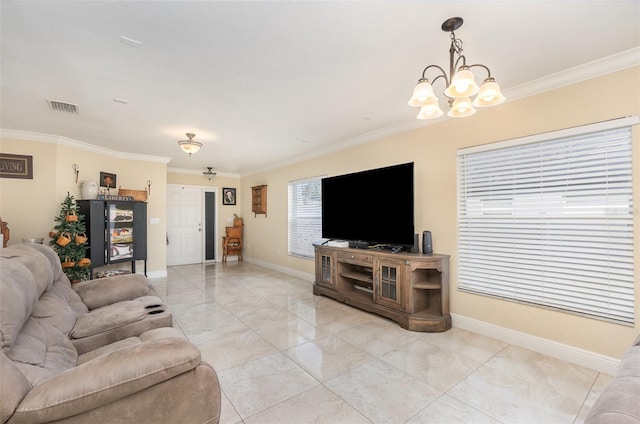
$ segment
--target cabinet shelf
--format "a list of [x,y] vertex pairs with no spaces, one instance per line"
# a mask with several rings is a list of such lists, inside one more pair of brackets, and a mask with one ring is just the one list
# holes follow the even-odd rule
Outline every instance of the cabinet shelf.
[[371,288],[366,287],[357,285],[354,285],[353,288],[357,290],[358,290],[371,294],[373,294],[373,289]]
[[374,282],[373,281],[373,277],[371,273],[368,274],[363,272],[353,271],[344,271],[340,273],[341,278],[342,277],[347,278],[354,280],[370,283]]

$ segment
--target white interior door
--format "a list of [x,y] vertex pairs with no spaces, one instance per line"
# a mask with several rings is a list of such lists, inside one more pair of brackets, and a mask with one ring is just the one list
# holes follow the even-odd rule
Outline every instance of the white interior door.
[[203,223],[202,210],[203,195],[201,188],[176,185],[168,185],[167,203],[168,207],[167,214],[168,219],[167,232],[167,266],[203,263]]

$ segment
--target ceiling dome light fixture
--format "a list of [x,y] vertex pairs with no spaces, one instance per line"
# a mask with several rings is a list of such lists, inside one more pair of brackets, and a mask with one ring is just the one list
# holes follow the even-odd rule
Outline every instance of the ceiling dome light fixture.
[[212,167],[207,167],[207,171],[203,171],[202,174],[206,177],[207,177],[209,181],[214,178],[217,174],[217,173],[212,171]]
[[201,147],[202,147],[202,143],[193,140],[196,134],[190,133],[185,133],[189,140],[184,140],[178,141],[178,143],[184,152],[189,154],[190,157],[194,153],[198,152]]
[[[486,107],[498,105],[504,102],[505,98],[502,94],[499,86],[491,75],[491,71],[487,66],[480,64],[467,65],[465,56],[463,54],[463,42],[455,36],[454,31],[462,26],[463,19],[459,17],[454,17],[446,20],[441,26],[442,30],[451,34],[451,45],[449,51],[450,62],[449,67],[449,74],[441,67],[437,65],[429,65],[423,70],[422,75],[418,82],[408,103],[410,106],[422,108],[416,117],[420,119],[431,119],[443,115],[437,98],[434,93],[432,83],[441,78],[445,80],[446,86],[444,93],[448,100],[450,108],[447,116],[454,117],[464,117],[473,115],[476,111],[475,107]],[[469,69],[479,67],[485,69],[488,75],[481,86],[476,85],[474,74]],[[436,68],[441,72],[430,83],[425,74],[431,68]],[[472,96],[476,96],[474,100],[470,100]]]

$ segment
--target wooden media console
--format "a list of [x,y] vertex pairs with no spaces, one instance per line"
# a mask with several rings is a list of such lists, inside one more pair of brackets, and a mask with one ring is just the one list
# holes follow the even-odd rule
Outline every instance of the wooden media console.
[[357,249],[323,246],[315,246],[315,282],[313,288],[314,295],[323,295],[367,311],[389,318],[408,330],[426,332],[442,332],[451,328],[451,318],[449,312],[449,255],[427,255],[416,253],[393,253],[369,249]]

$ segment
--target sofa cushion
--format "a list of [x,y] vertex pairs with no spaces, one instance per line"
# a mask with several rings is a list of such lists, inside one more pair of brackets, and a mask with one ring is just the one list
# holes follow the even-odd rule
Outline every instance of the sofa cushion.
[[72,289],[71,284],[65,274],[65,278],[61,278],[54,281],[54,283],[47,292],[52,294],[58,297],[66,303],[67,303],[70,309],[77,315],[81,315],[89,311],[88,307],[82,302],[82,300],[79,295]]
[[41,319],[41,320],[56,328],[64,334],[68,335],[75,325],[77,315],[66,300],[60,297],[58,293],[50,290],[41,295],[31,315],[35,318]]
[[7,357],[13,361],[15,365],[30,383],[34,386],[51,377],[74,367],[77,361],[77,352],[66,336],[55,328],[42,322],[35,318],[29,317],[12,347],[6,353]]
[[39,244],[22,244],[11,247],[19,250],[36,251],[44,255],[51,265],[51,270],[53,274],[53,282],[46,290],[53,293],[65,301],[76,314],[84,314],[89,310],[74,290],[72,290],[70,281],[64,272],[61,265],[60,260],[57,254],[52,248]]
[[121,327],[130,323],[142,320],[146,315],[146,311],[142,303],[135,300],[123,301],[96,309],[84,315],[77,318],[74,328],[70,333],[71,337],[77,339],[93,335]]
[[21,329],[28,318],[37,302],[39,294],[38,286],[33,275],[27,267],[23,264],[5,257],[0,257],[0,341],[5,352],[13,345]]
[[[54,282],[68,280],[61,270],[60,262],[53,250],[45,246],[34,244],[19,244],[0,251],[0,339],[3,351],[9,349],[15,340],[20,329],[30,315],[36,310],[40,295],[54,287]],[[60,317],[56,316],[61,327],[67,327],[76,320],[72,316]],[[38,314],[51,315],[44,306],[44,312],[39,310]]]
[[0,422],[4,423],[13,413],[17,406],[32,387],[31,385],[10,359],[1,351],[0,352],[0,385]]
[[56,252],[51,248],[47,246],[41,244],[33,243],[24,243],[22,244],[11,245],[11,249],[15,250],[19,250],[27,252],[37,252],[45,256],[45,258],[49,261],[50,269],[53,272],[52,277],[52,281],[60,280],[61,276],[66,277],[62,269],[61,265],[60,260]]
[[[20,244],[12,246],[8,249],[0,250],[0,256],[4,257],[12,261],[22,263],[32,273],[38,289],[38,296],[50,287],[54,280],[54,273],[49,260],[46,255],[39,250],[32,247],[36,244]],[[39,244],[40,248],[47,248]]]
[[11,418],[10,423],[28,423],[33,424],[53,421],[76,415],[103,406],[195,368],[201,362],[199,349],[194,345],[180,338],[167,338],[130,346],[107,353],[51,378],[41,383],[28,393],[20,404]]

